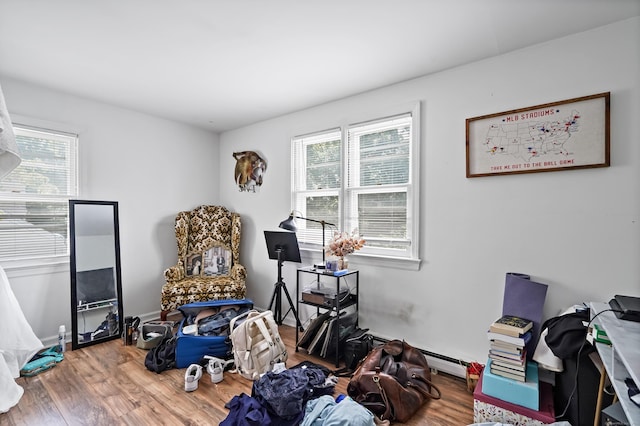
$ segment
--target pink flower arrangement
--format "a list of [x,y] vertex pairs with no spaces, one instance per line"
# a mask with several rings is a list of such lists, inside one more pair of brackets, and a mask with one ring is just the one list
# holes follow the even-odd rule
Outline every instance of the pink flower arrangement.
[[341,257],[351,254],[355,251],[361,249],[364,245],[366,241],[358,235],[357,229],[354,229],[350,234],[346,232],[334,232],[334,235],[325,248],[325,252],[327,255]]

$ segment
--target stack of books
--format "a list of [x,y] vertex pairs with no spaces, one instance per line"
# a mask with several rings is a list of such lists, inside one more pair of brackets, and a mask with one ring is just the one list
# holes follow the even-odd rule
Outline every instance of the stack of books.
[[523,382],[526,382],[526,369],[527,363],[526,344],[531,340],[532,332],[533,322],[519,317],[506,315],[494,321],[491,325],[487,335],[490,342],[489,358],[491,361],[490,366],[490,370],[493,374]]

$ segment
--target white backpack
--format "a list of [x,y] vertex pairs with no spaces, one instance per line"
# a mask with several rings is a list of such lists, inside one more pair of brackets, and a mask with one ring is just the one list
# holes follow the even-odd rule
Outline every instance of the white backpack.
[[235,365],[237,372],[244,377],[251,380],[256,380],[263,374],[272,370],[276,363],[286,362],[288,356],[286,348],[280,337],[277,324],[274,319],[272,311],[268,310],[261,313],[255,310],[251,310],[243,314],[233,318],[230,323],[230,338],[233,350]]

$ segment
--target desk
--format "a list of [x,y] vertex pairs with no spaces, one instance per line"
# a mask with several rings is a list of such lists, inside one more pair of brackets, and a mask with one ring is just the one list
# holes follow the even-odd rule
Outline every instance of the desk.
[[603,311],[593,322],[599,324],[612,342],[611,346],[596,342],[596,348],[603,362],[606,371],[631,426],[640,426],[640,408],[632,403],[628,396],[627,387],[623,380],[630,376],[636,384],[640,384],[640,323],[618,319],[613,312],[603,312],[611,307],[606,303],[590,302],[591,318]]

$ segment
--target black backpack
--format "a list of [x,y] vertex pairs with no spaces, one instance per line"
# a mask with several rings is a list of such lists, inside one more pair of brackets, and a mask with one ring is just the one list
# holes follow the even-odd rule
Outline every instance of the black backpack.
[[177,341],[177,336],[172,336],[166,338],[157,346],[149,350],[145,359],[145,365],[148,370],[158,373],[176,367],[176,357],[175,352]]
[[356,328],[344,341],[343,352],[345,367],[332,372],[339,377],[349,377],[352,375],[359,364],[373,348],[373,336],[367,333],[369,329],[364,329]]

